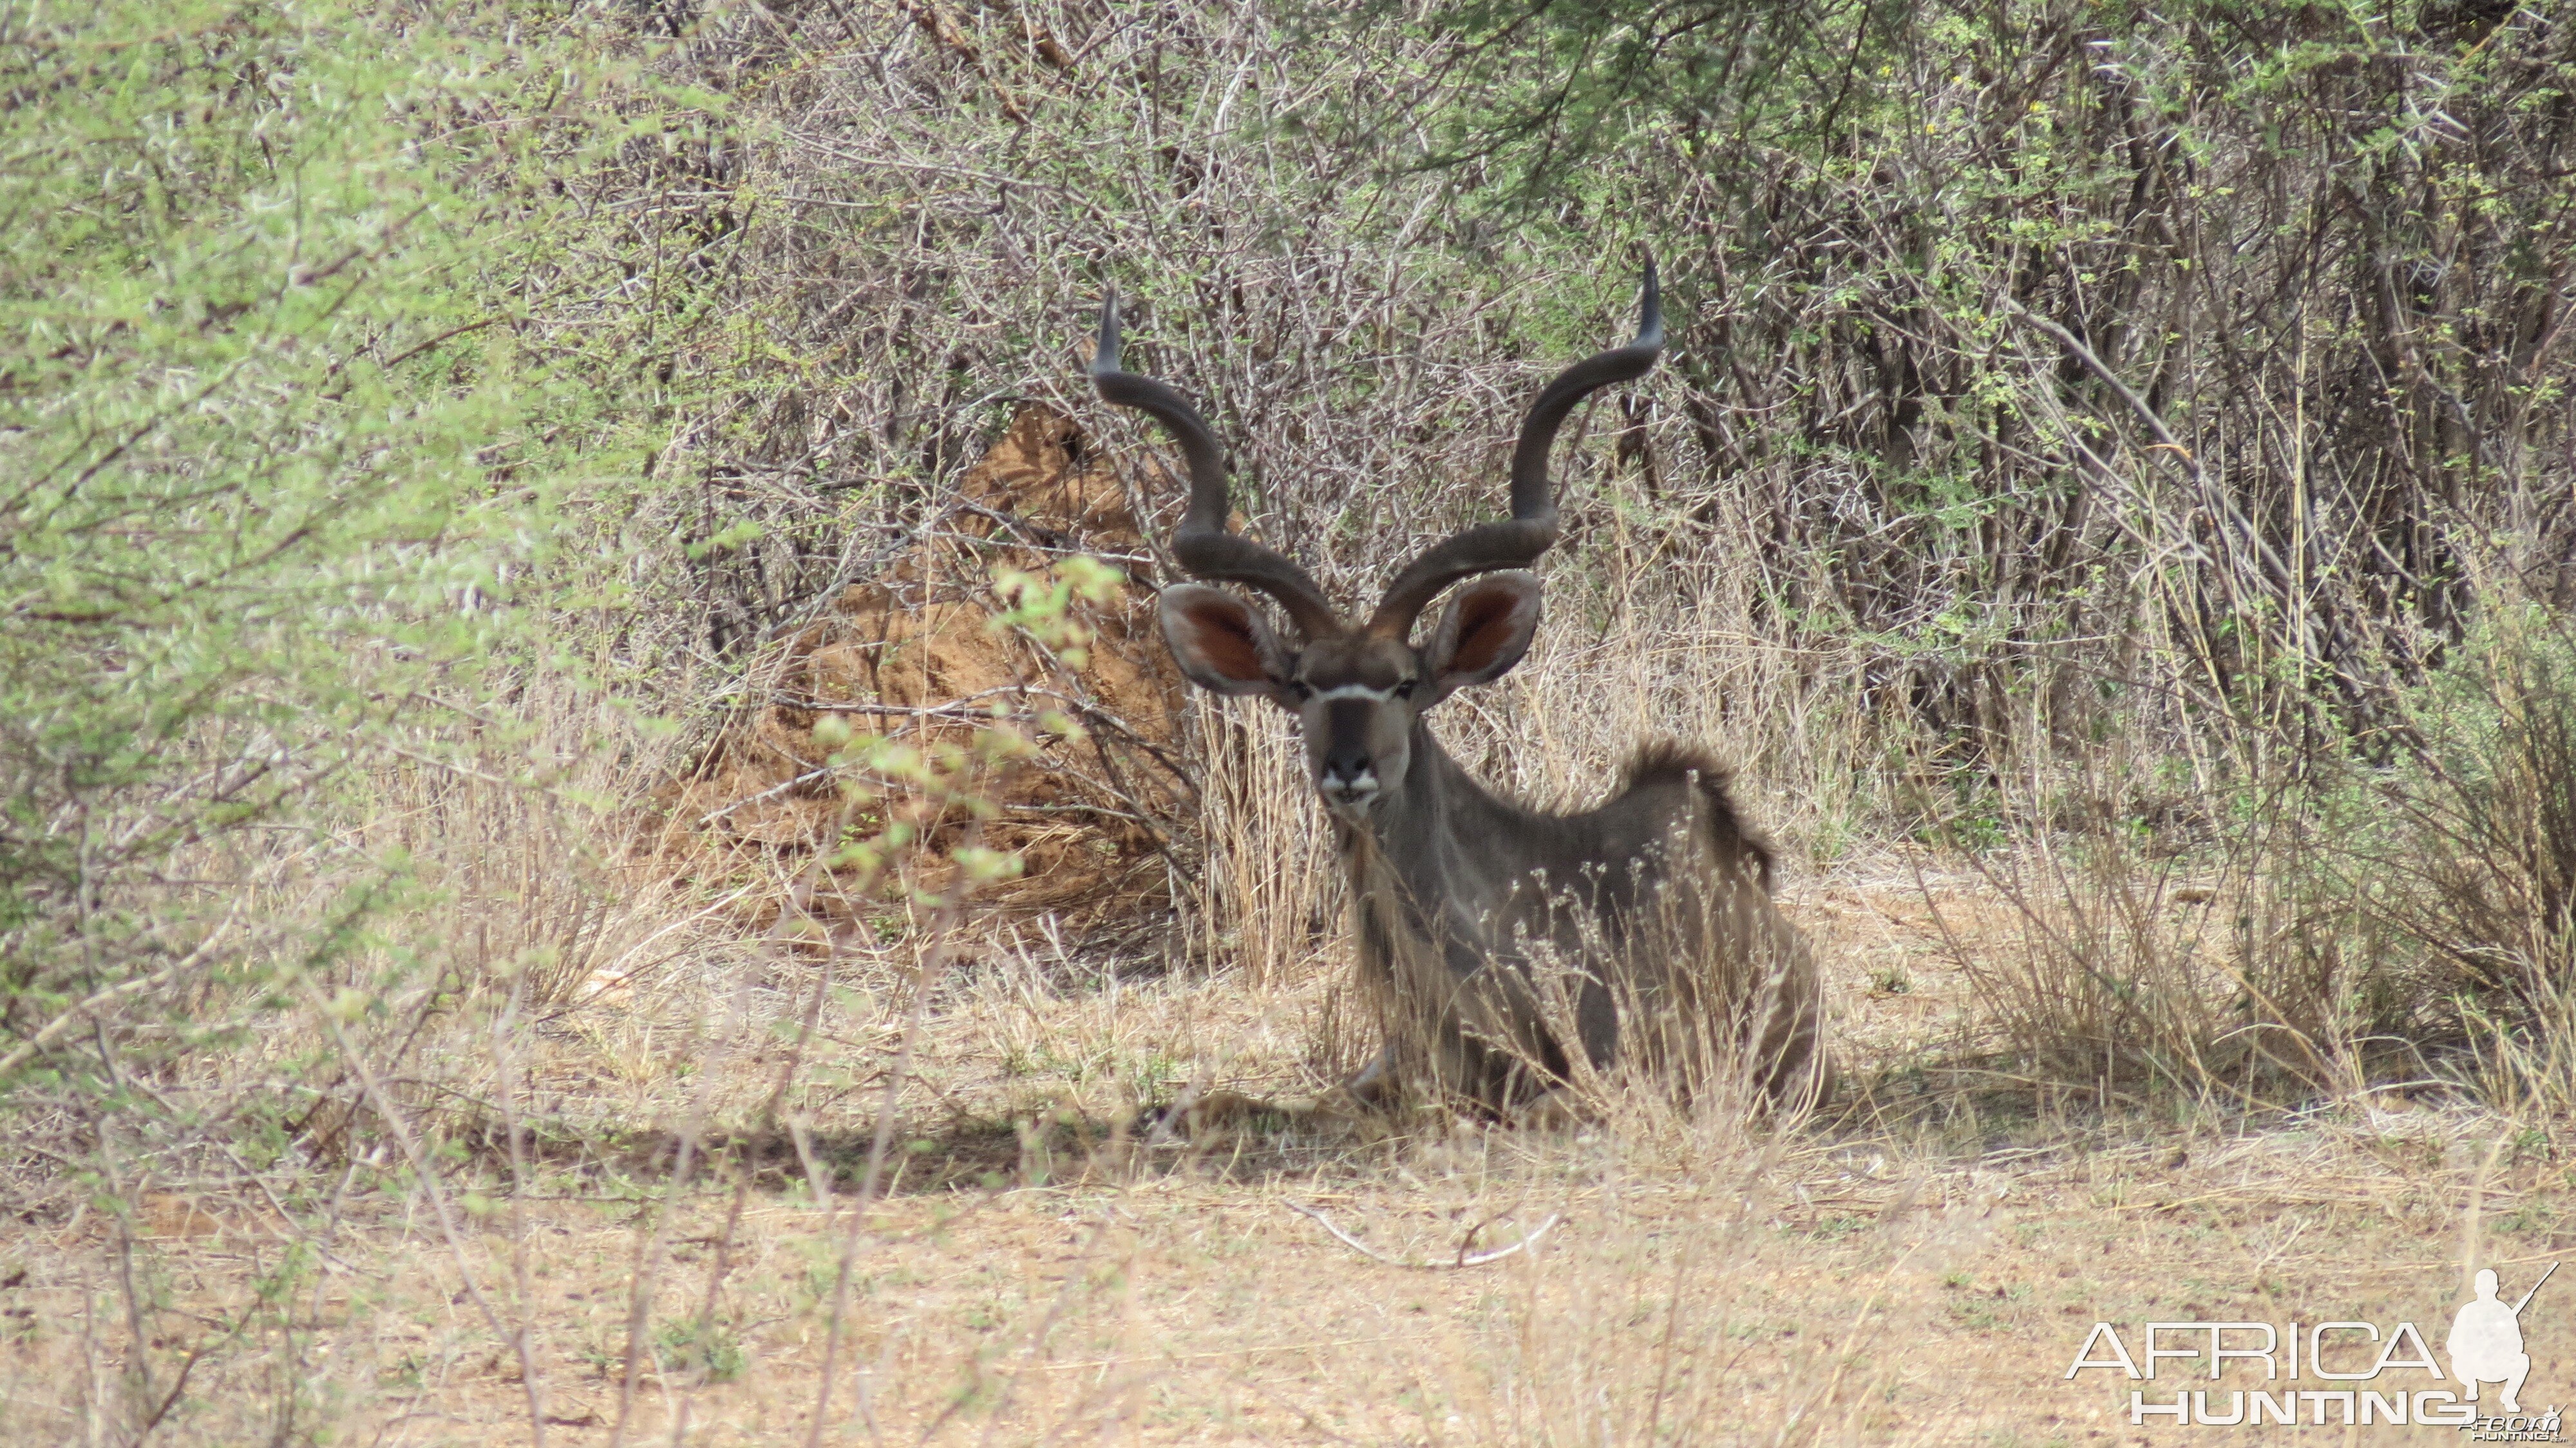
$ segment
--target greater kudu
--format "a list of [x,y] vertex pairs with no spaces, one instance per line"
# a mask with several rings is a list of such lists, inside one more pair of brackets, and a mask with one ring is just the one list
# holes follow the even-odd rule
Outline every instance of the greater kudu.
[[[1448,756],[1427,727],[1425,712],[1458,689],[1495,680],[1523,658],[1539,620],[1540,584],[1526,569],[1557,537],[1547,460],[1562,421],[1587,394],[1651,370],[1663,344],[1656,275],[1648,261],[1636,340],[1567,368],[1542,390],[1522,424],[1511,467],[1511,519],[1475,525],[1425,551],[1399,573],[1366,623],[1346,623],[1298,563],[1228,530],[1228,474],[1216,436],[1192,405],[1163,382],[1121,370],[1116,296],[1105,302],[1090,376],[1104,399],[1154,416],[1179,442],[1190,476],[1189,502],[1170,549],[1192,577],[1259,588],[1281,604],[1303,640],[1290,649],[1245,600],[1217,588],[1182,583],[1161,590],[1159,616],[1171,654],[1189,679],[1219,694],[1261,696],[1298,715],[1314,781],[1332,821],[1354,904],[1362,977],[1378,1007],[1387,1045],[1352,1089],[1371,1098],[1419,1077],[1503,1112],[1561,1091],[1582,1071],[1640,1064],[1689,1091],[1729,1068],[1755,1103],[1809,1104],[1827,1089],[1820,981],[1800,936],[1771,903],[1772,853],[1731,802],[1727,771],[1702,752],[1669,742],[1648,744],[1630,761],[1619,793],[1586,813],[1549,814],[1495,797]],[[1418,615],[1444,589],[1468,579],[1419,646],[1410,640]]]

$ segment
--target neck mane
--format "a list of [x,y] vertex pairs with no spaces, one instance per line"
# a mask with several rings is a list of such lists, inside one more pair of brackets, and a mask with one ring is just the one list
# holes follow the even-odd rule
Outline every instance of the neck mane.
[[1498,796],[1462,767],[1441,746],[1423,720],[1416,719],[1410,739],[1410,758],[1402,787],[1357,824],[1342,822],[1338,827],[1341,853],[1356,894],[1396,886],[1415,902],[1448,901],[1463,904],[1487,901],[1493,889],[1521,876],[1539,863],[1529,847],[1555,820]]

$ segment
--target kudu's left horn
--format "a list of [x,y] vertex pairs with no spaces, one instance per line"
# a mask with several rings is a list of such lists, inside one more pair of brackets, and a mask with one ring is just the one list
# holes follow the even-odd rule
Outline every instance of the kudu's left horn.
[[1644,271],[1638,334],[1627,346],[1600,352],[1565,369],[1543,389],[1523,420],[1513,456],[1510,487],[1511,519],[1474,525],[1424,551],[1392,580],[1365,631],[1401,640],[1407,638],[1421,610],[1448,585],[1476,574],[1529,566],[1556,541],[1557,517],[1548,472],[1549,454],[1563,420],[1579,402],[1600,388],[1640,378],[1654,366],[1664,343],[1657,271],[1650,255]]

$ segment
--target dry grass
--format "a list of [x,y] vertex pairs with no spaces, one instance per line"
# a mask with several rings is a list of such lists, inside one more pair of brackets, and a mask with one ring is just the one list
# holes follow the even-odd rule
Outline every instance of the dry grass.
[[[2107,1123],[2091,1111],[1978,1108],[2008,1095],[1886,1081],[1837,1117],[1777,1135],[1635,1107],[1576,1133],[1516,1132],[1434,1117],[1385,1126],[1277,1116],[1187,1139],[1134,1114],[1195,1084],[1272,1094],[1316,1087],[1337,971],[1328,955],[1267,986],[1239,970],[1122,980],[1024,935],[965,951],[941,989],[905,1088],[896,1166],[862,1213],[853,1201],[889,1040],[902,1032],[908,947],[844,966],[856,991],[827,1005],[781,1134],[726,1143],[675,1192],[658,1123],[744,1121],[775,1082],[798,981],[681,977],[591,1000],[531,1041],[526,1174],[489,1146],[448,1174],[449,1194],[485,1202],[450,1242],[421,1193],[393,1186],[283,1215],[248,1192],[144,1190],[123,1252],[111,1210],[40,1213],[5,1250],[10,1329],[0,1373],[11,1442],[87,1442],[123,1416],[128,1335],[116,1263],[149,1263],[155,1337],[194,1345],[297,1253],[310,1258],[275,1326],[215,1344],[194,1365],[178,1441],[242,1442],[286,1424],[389,1445],[532,1440],[518,1358],[471,1306],[465,1274],[528,1334],[548,1441],[808,1442],[843,1252],[855,1274],[822,1442],[2029,1443],[2127,1440],[2110,1390],[2060,1377],[2094,1320],[2315,1320],[2321,1314],[2442,1323],[2472,1262],[2520,1275],[2576,1238],[2568,1173],[2502,1117],[2392,1097],[2261,1119]],[[1832,963],[1846,1060],[1936,1060],[1973,1001],[1952,951],[1993,941],[2012,912],[1969,875],[1931,879],[1886,860],[1805,882],[1790,902]],[[2531,1324],[2537,1398],[2561,1391],[2576,1341],[2561,1313]],[[1552,1216],[1562,1220],[1533,1247],[1486,1266],[1443,1270],[1466,1250],[1508,1245]],[[1318,1211],[1405,1268],[1360,1255],[1292,1206]],[[504,1093],[462,1068],[451,1091]],[[646,1348],[625,1391],[630,1323]]]

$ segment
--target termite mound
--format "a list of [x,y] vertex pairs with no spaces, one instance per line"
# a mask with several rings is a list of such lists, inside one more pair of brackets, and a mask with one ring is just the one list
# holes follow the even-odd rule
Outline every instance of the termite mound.
[[[933,506],[904,553],[875,578],[844,589],[818,617],[755,667],[746,700],[664,800],[663,848],[694,858],[692,874],[755,887],[745,896],[755,924],[775,925],[785,911],[811,919],[807,934],[899,927],[907,893],[945,891],[953,875],[943,852],[980,828],[980,844],[1019,856],[1021,874],[976,888],[980,909],[1052,917],[1068,932],[1087,939],[1155,931],[1171,892],[1174,848],[1196,812],[1191,783],[1177,752],[1185,699],[1153,624],[1152,567],[1126,486],[1065,414],[1027,403],[949,498]],[[970,742],[980,730],[1005,724],[1037,745],[1033,755],[982,784],[995,814],[973,827],[958,808],[934,816],[898,789],[853,809],[831,767],[836,719],[860,735],[881,735],[926,749]],[[1129,576],[1121,597],[1105,606],[1075,600],[1072,617],[1093,635],[1078,668],[1018,630],[995,625],[1008,606],[993,587],[997,568],[1040,576],[1076,553],[1103,558]],[[854,870],[829,868],[824,854],[846,838],[871,836],[888,818],[920,820],[925,848],[908,852],[904,877],[861,891]],[[1079,732],[1048,733],[1042,722],[1050,712],[1078,722]]]

